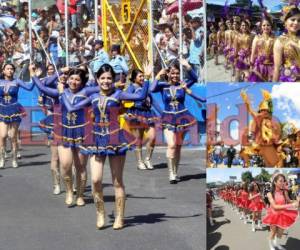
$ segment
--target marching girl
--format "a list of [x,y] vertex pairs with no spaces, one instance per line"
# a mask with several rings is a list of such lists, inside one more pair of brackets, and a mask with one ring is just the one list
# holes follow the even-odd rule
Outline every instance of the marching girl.
[[232,202],[234,209],[232,210],[236,210],[237,214],[241,214],[239,207],[239,205],[238,205],[240,201],[239,192],[240,194],[240,186],[238,185],[236,185],[232,187],[231,194]]
[[245,20],[241,22],[240,30],[240,34],[239,35],[235,37],[234,43],[235,53],[235,62],[236,70],[235,81],[238,82],[242,80],[244,80],[243,81],[249,77],[250,59],[251,50],[252,38],[250,32],[250,24],[248,20]]
[[[179,179],[177,175],[180,160],[181,146],[186,132],[189,127],[193,126],[196,122],[195,118],[188,111],[184,104],[186,90],[180,83],[180,68],[178,63],[174,63],[168,68],[168,82],[163,82],[160,80],[161,76],[167,73],[165,69],[162,69],[157,75],[151,87],[151,92],[160,92],[162,96],[164,107],[161,119],[162,119],[162,125],[167,143],[168,146],[166,155],[168,160],[169,176],[170,184],[176,184]],[[197,81],[197,78],[191,67],[186,60],[182,60],[181,62],[186,69],[188,70],[189,78],[186,84],[187,88]]]
[[[154,169],[151,160],[154,149],[155,143],[155,135],[156,137],[155,128],[155,123],[158,119],[155,113],[152,108],[152,104],[154,104],[154,102],[150,92],[148,94],[146,99],[138,101],[135,101],[132,107],[126,110],[126,112],[124,116],[127,122],[129,123],[130,129],[134,136],[136,137],[137,141],[135,152],[138,165],[138,169],[142,170],[149,169]],[[135,69],[131,72],[131,77],[130,79],[131,83],[126,90],[127,93],[139,93],[144,83],[144,74],[141,70]],[[144,133],[147,133],[146,156],[144,160],[142,158],[142,149]]]
[[211,34],[209,36],[209,40],[208,44],[209,48],[209,53],[211,57],[215,58],[215,62],[214,60],[215,65],[218,65],[218,45],[217,32],[215,27],[213,26],[215,25],[211,25],[210,28]]
[[4,151],[5,143],[7,136],[11,136],[12,148],[12,167],[17,168],[18,166],[17,158],[18,144],[17,140],[19,127],[22,118],[25,114],[24,108],[22,106],[18,101],[18,92],[20,87],[26,90],[31,91],[34,85],[32,83],[28,84],[19,79],[14,79],[13,77],[15,70],[15,65],[6,62],[2,68],[2,74],[0,78],[0,168],[3,168],[5,164]]
[[250,61],[251,61],[251,67],[250,71],[251,71],[250,75],[248,79],[249,82],[272,82],[274,62],[273,57],[273,49],[275,41],[275,37],[272,33],[272,27],[273,25],[270,17],[265,14],[261,22],[261,29],[262,33],[254,38],[252,45],[252,49]]
[[[60,99],[61,109],[61,133],[59,132],[60,128],[54,127],[54,138],[60,138],[58,149],[59,160],[60,162],[62,174],[66,190],[66,196],[65,203],[70,207],[73,203],[72,163],[74,163],[76,171],[77,189],[77,197],[76,202],[77,206],[84,206],[85,202],[83,198],[83,194],[85,189],[87,178],[86,166],[87,160],[87,156],[81,153],[79,148],[86,138],[85,127],[89,124],[86,120],[85,113],[86,113],[84,109],[79,109],[73,112],[68,112],[66,105],[66,100],[70,101],[73,104],[77,103],[88,98],[88,96],[100,90],[98,87],[85,87],[87,80],[86,72],[78,69],[72,69],[69,73],[67,81],[68,88],[64,89],[65,99]],[[37,87],[48,96],[55,98],[58,98],[60,94],[59,90],[47,87],[41,83],[41,82],[37,77],[33,77],[33,80]],[[58,121],[54,121],[54,125],[58,123]]]
[[232,77],[235,77],[236,73],[236,54],[237,54],[235,45],[238,38],[240,34],[240,18],[239,16],[235,16],[233,19],[233,29],[231,34],[232,36],[232,42],[228,57],[229,57],[229,61],[231,65],[232,71]]
[[[60,186],[60,173],[58,151],[58,147],[57,143],[54,143],[53,138],[54,114],[54,107],[59,104],[59,97],[53,97],[48,95],[41,91],[41,95],[39,97],[39,104],[42,108],[46,116],[45,118],[40,121],[39,126],[47,135],[48,141],[50,144],[51,156],[50,167],[52,178],[53,190],[53,194],[57,195],[61,193]],[[47,67],[47,77],[41,80],[42,84],[49,87],[56,89],[58,80],[58,76],[55,73],[54,65],[50,64]],[[60,81],[66,82],[67,76],[63,74],[59,77]],[[62,71],[66,73],[69,68],[63,68]],[[34,70],[30,73],[34,75]]]
[[[118,117],[121,106],[121,101],[140,101],[146,98],[148,92],[149,82],[145,81],[142,88],[135,93],[127,93],[113,87],[115,76],[113,69],[109,64],[103,64],[97,72],[97,81],[101,91],[92,95],[88,98],[72,105],[69,100],[65,92],[62,95],[62,99],[65,104],[68,111],[72,112],[83,109],[87,104],[92,104],[94,119],[94,138],[91,145],[83,145],[80,147],[83,154],[90,155],[92,186],[94,200],[97,212],[97,220],[96,225],[98,229],[103,228],[105,221],[104,202],[102,188],[103,170],[106,157],[110,158],[109,159],[113,183],[115,191],[115,220],[113,226],[114,230],[123,228],[124,224],[125,194],[125,188],[123,182],[123,172],[126,155],[126,151],[132,147],[136,140],[124,130],[120,128]],[[146,80],[151,76],[151,67],[148,65],[145,69],[145,74]]]
[[259,186],[258,185],[256,182],[252,182],[249,186],[249,199],[250,203],[248,207],[249,209],[252,213],[252,231],[255,232],[256,228],[256,223],[257,221],[258,229],[262,229],[261,224],[261,213],[265,206],[263,201],[262,198]]
[[271,192],[268,192],[267,195],[270,206],[267,210],[267,215],[262,219],[263,224],[270,225],[270,233],[269,244],[270,250],[275,250],[275,248],[284,249],[277,241],[277,239],[280,240],[283,234],[284,230],[290,228],[294,224],[298,217],[299,197],[297,201],[291,201],[288,195],[288,192],[284,189],[286,180],[284,174],[276,174],[273,178]]
[[249,203],[249,198],[248,187],[248,183],[244,182],[246,183],[243,183],[242,187],[239,193],[239,207],[242,214],[242,219],[244,219],[244,222],[246,225],[249,218],[249,207],[248,209]]
[[284,14],[283,17],[285,28],[287,32],[276,39],[274,46],[274,67],[273,82],[296,82],[300,80],[300,38],[298,35],[300,28],[300,11],[298,7],[293,6],[289,6],[283,9]]
[[218,51],[218,55],[222,55],[224,54],[225,44],[225,25],[223,21],[219,22],[219,31],[217,33],[217,43]]
[[225,46],[224,50],[225,64],[225,69],[228,69],[229,65],[229,55],[230,51],[233,46],[233,37],[232,24],[231,20],[226,20],[226,22],[227,30],[225,31],[224,40]]

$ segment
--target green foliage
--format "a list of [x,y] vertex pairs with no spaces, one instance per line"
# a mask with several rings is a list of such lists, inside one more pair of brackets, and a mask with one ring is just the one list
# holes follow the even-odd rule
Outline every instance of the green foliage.
[[265,169],[261,169],[261,173],[259,175],[255,176],[255,180],[261,182],[266,182],[270,181],[272,175],[268,173]]
[[249,171],[242,173],[242,174],[241,178],[243,182],[248,182],[249,183],[253,181],[254,179],[252,175],[251,171]]

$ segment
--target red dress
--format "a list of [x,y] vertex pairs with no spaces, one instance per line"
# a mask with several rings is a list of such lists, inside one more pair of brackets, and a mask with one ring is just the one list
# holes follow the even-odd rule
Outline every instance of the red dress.
[[241,208],[247,209],[249,204],[249,198],[248,200],[249,194],[247,192],[243,190],[240,195],[240,199],[239,206]]
[[[263,202],[260,195],[254,198],[255,199],[250,200],[250,203],[248,207],[250,211],[255,212],[260,212],[265,208],[265,204]],[[253,196],[258,194],[259,193],[255,192],[254,191]]]
[[[288,228],[294,224],[298,216],[298,210],[286,209],[284,209],[276,210],[271,207],[267,209],[267,213],[265,217],[263,218],[262,222],[267,225],[271,225],[279,227],[283,229],[287,229]],[[274,196],[274,200],[277,205],[282,205],[286,204],[285,199],[283,192],[275,192]]]

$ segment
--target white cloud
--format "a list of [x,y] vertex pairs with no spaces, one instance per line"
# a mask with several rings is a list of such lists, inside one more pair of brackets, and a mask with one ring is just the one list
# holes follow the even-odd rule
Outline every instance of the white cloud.
[[[285,121],[293,122],[297,127],[300,127],[300,100],[299,96],[300,92],[300,86],[299,84],[291,83],[280,83],[282,84],[275,85],[273,86],[271,94],[275,104],[274,109],[278,111],[279,110]],[[276,112],[274,115],[276,116]]]

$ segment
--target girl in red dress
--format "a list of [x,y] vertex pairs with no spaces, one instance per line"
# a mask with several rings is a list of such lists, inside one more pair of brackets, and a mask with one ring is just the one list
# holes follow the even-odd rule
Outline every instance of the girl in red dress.
[[293,225],[297,219],[298,216],[299,196],[297,201],[293,201],[289,199],[288,193],[285,189],[285,185],[286,179],[283,174],[276,174],[273,178],[271,191],[267,195],[270,206],[267,210],[267,214],[262,221],[265,224],[270,226],[270,233],[269,244],[270,250],[275,250],[275,248],[280,249],[285,249],[278,243],[276,238],[281,239],[282,236],[285,229],[287,229]]
[[239,194],[240,199],[239,202],[239,206],[242,213],[241,219],[244,219],[244,223],[247,224],[247,222],[249,219],[249,208],[248,210],[249,200],[248,185],[247,183],[243,183],[242,188]]
[[261,213],[265,205],[262,199],[261,192],[260,194],[260,189],[257,183],[256,182],[252,182],[249,186],[249,200],[250,202],[248,207],[249,209],[252,213],[252,231],[255,232],[256,230],[255,226],[257,221],[258,229],[262,229],[261,224]]

